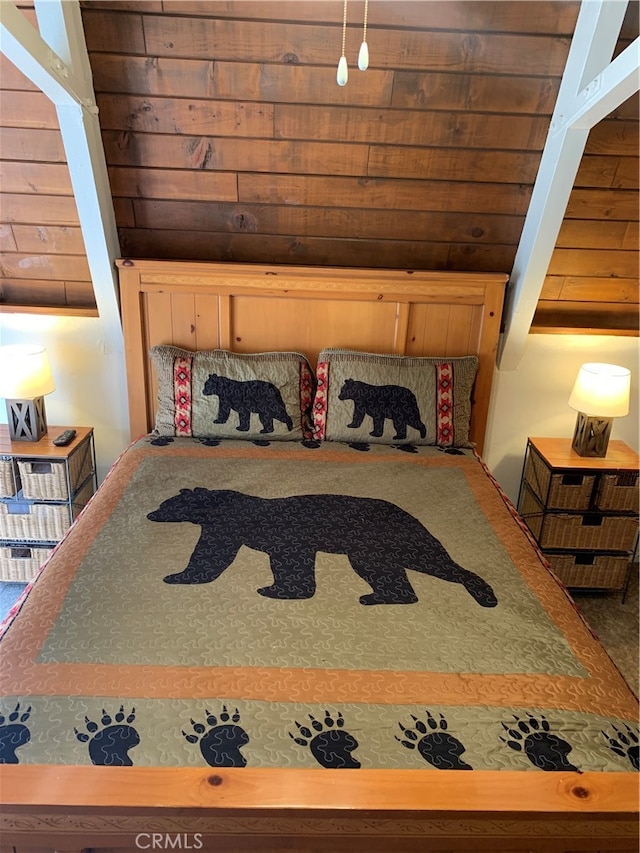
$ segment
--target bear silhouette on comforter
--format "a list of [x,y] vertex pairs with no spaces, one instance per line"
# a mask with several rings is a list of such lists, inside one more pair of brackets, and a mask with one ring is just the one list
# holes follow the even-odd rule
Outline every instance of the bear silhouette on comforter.
[[362,605],[415,603],[418,599],[405,571],[410,569],[461,585],[482,607],[495,607],[497,600],[492,588],[481,577],[457,564],[438,540],[417,519],[401,508],[385,500],[331,494],[299,495],[282,498],[261,498],[230,490],[182,489],[146,516],[153,522],[192,523],[201,526],[201,534],[187,566],[181,571],[163,578],[167,584],[200,584],[212,582],[232,563],[242,545],[269,554],[274,583],[257,591],[265,597],[290,600],[311,598],[316,590],[315,559],[318,552],[345,554],[357,574],[370,585],[372,592],[360,597]]

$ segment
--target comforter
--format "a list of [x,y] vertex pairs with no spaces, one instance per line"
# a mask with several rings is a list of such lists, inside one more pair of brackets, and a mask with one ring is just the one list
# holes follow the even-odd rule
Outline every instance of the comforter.
[[575,770],[623,771],[638,768],[637,701],[550,571],[508,502],[474,452],[424,447],[326,443],[174,439],[149,435],[130,446],[39,575],[0,642],[3,672],[0,705],[0,763],[214,766],[558,771]]

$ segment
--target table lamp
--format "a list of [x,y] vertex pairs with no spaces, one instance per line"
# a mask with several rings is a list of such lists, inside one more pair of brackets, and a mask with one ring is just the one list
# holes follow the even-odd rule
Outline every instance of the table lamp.
[[612,428],[613,418],[626,416],[629,411],[630,381],[630,371],[624,367],[603,363],[588,363],[581,366],[569,399],[569,406],[578,411],[572,447],[577,454],[584,457],[605,457]]
[[5,397],[10,438],[19,441],[39,441],[47,431],[44,395],[55,391],[55,386],[45,348],[37,345],[9,345],[0,347],[0,396]]

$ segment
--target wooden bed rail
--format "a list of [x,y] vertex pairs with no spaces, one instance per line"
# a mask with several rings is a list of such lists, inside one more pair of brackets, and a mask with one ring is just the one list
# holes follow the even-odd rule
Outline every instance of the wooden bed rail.
[[[14,845],[15,853],[46,848],[73,853],[89,848],[129,851],[149,849],[156,833],[155,849],[195,849],[236,852],[284,849],[305,853],[330,850],[334,853],[386,853],[390,850],[415,851],[528,851],[532,853],[566,853],[570,851],[629,851],[637,849],[637,781],[632,773],[538,773],[503,771],[394,771],[391,786],[385,770],[277,770],[242,768],[174,768],[42,767],[26,765],[0,768],[4,804],[0,821],[4,845]],[[47,788],[55,805],[47,806]]]

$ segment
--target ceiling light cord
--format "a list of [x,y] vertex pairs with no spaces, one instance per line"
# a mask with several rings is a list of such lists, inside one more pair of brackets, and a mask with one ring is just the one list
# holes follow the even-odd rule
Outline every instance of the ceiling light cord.
[[342,42],[341,56],[338,64],[337,73],[337,83],[341,86],[345,86],[348,80],[348,67],[345,53],[346,49],[347,8],[348,0],[344,0],[343,17]]
[[365,0],[364,7],[363,36],[362,44],[361,44],[358,57],[358,66],[359,70],[364,71],[368,68],[369,62],[369,53],[367,41],[368,4],[368,0]]

